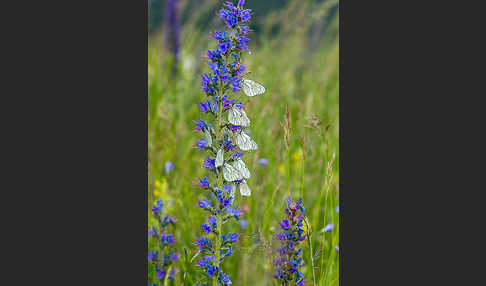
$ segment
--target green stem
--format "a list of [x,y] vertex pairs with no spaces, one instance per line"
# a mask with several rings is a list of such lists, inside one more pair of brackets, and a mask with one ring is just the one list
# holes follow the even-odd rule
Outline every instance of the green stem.
[[[219,270],[220,264],[220,254],[221,246],[222,224],[222,214],[218,213],[216,217],[217,219],[217,233],[215,234],[216,238],[216,251],[215,255],[216,257],[215,265]],[[219,144],[221,137],[221,131],[220,131],[222,120],[222,111],[223,105],[221,99],[223,95],[223,90],[224,86],[220,78],[220,88],[218,93],[219,101],[218,112],[217,116],[216,137],[216,144]],[[218,174],[218,189],[221,190],[223,186],[222,167]],[[219,273],[214,276],[213,281],[213,286],[217,286],[218,282],[218,277]],[[225,66],[228,58],[226,55]]]

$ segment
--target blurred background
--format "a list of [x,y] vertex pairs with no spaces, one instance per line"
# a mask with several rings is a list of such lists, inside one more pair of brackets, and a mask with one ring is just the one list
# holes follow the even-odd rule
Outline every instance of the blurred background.
[[[308,232],[310,239],[303,246],[305,265],[304,270],[307,285],[339,285],[339,81],[338,0],[267,0],[263,1],[247,0],[245,6],[253,11],[250,27],[254,32],[249,34],[251,55],[244,53],[242,62],[250,73],[248,77],[263,84],[267,90],[265,94],[245,101],[245,109],[251,121],[251,135],[260,149],[244,153],[244,157],[252,176],[248,181],[253,194],[249,197],[237,196],[239,206],[243,208],[245,214],[241,223],[228,223],[224,225],[225,231],[237,231],[242,235],[234,250],[234,256],[224,263],[224,269],[230,276],[234,285],[277,285],[273,278],[273,258],[280,241],[273,238],[273,233],[278,231],[278,221],[284,217],[285,199],[289,194],[296,198],[302,196],[309,225]],[[202,234],[200,226],[208,215],[196,207],[202,192],[193,184],[198,178],[207,174],[201,165],[206,155],[194,148],[195,140],[202,136],[194,131],[193,121],[199,118],[207,119],[200,112],[198,103],[206,98],[200,87],[200,75],[207,70],[206,50],[215,48],[215,41],[210,39],[210,32],[224,27],[223,21],[216,14],[225,1],[216,0],[149,0],[148,91],[148,169],[149,225],[153,223],[149,210],[155,199],[162,198],[169,206],[167,210],[178,219],[174,232],[177,250],[182,256],[175,285],[194,285],[200,276],[197,267],[184,261],[184,247],[191,258],[197,248],[192,243]],[[149,268],[149,275],[153,275],[153,269]]]

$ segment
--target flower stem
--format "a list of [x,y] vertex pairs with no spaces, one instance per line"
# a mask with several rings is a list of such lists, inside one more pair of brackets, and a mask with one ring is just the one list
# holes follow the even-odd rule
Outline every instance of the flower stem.
[[[218,94],[219,99],[218,108],[217,118],[216,133],[216,144],[219,144],[221,137],[221,128],[223,108],[223,104],[221,99],[223,95],[223,84],[220,77],[220,88]],[[217,228],[218,232],[216,234],[216,251],[215,255],[216,259],[215,263],[215,267],[219,269],[220,265],[221,236],[222,234],[222,214],[218,212],[216,217],[217,219]],[[218,189],[221,190],[223,186],[222,167],[218,175]],[[213,277],[213,286],[217,286],[218,282],[218,278],[219,272]],[[226,59],[227,61],[227,56]],[[226,65],[226,60],[225,63]]]

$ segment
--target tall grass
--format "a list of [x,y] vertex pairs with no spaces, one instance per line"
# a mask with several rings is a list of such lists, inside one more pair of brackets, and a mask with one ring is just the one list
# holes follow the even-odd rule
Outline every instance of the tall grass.
[[[272,235],[278,228],[277,222],[285,207],[285,198],[290,193],[296,198],[303,196],[310,236],[304,247],[304,272],[308,285],[313,285],[313,275],[317,285],[338,285],[339,269],[339,253],[334,249],[339,243],[339,219],[336,210],[339,200],[339,144],[338,32],[338,19],[326,17],[331,9],[337,5],[337,1],[290,1],[285,9],[267,14],[262,23],[263,28],[257,36],[253,35],[249,46],[253,54],[245,58],[245,65],[251,73],[247,77],[258,80],[268,91],[254,102],[244,99],[245,109],[252,119],[251,136],[259,145],[258,151],[247,152],[245,161],[253,176],[249,182],[253,194],[249,197],[237,196],[238,204],[248,209],[244,217],[248,227],[240,230],[241,242],[234,249],[234,257],[225,263],[225,270],[232,278],[234,285],[277,285],[273,278],[273,257],[278,244]],[[199,227],[204,221],[204,214],[195,206],[202,193],[193,183],[196,178],[205,174],[202,167],[203,155],[193,148],[197,138],[192,121],[199,118],[198,102],[205,97],[200,88],[200,75],[205,65],[204,51],[210,46],[209,31],[221,25],[215,22],[201,28],[197,18],[216,11],[220,1],[204,1],[188,23],[182,26],[180,72],[177,78],[171,78],[170,67],[172,60],[163,47],[162,32],[149,39],[148,64],[148,150],[149,154],[148,177],[148,194],[150,207],[155,198],[161,198],[166,202],[172,201],[167,210],[178,218],[175,232],[177,252],[182,253],[187,248],[189,260],[195,252],[194,240],[200,233]],[[193,285],[198,277],[197,268],[184,265],[174,285]],[[164,164],[167,160],[173,162],[176,169],[164,174]],[[331,233],[321,232],[324,226],[332,222],[336,226]],[[258,165],[258,158],[268,158],[268,166]],[[312,245],[313,259],[311,259],[309,241]]]

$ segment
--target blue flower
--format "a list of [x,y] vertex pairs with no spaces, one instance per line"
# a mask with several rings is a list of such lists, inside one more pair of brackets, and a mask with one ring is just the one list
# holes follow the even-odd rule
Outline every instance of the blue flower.
[[198,121],[194,121],[194,122],[196,126],[196,130],[199,131],[204,131],[204,129],[208,127],[207,123],[204,120],[200,119]]
[[219,41],[223,40],[227,40],[228,38],[228,34],[227,32],[223,32],[218,30],[215,30],[213,33],[213,35],[214,39]]
[[239,0],[237,6],[240,10],[242,8],[246,1],[247,0]]
[[222,191],[218,189],[217,191],[216,189],[216,196],[219,202],[220,202],[221,208],[223,208],[223,209],[227,207],[231,204],[231,197],[225,198]]
[[224,285],[231,285],[232,283],[229,276],[224,273],[221,272],[219,278],[220,282]]
[[211,103],[209,103],[209,100],[207,104],[202,102],[199,103],[200,107],[202,112],[205,113],[209,112],[210,110]]
[[231,151],[235,149],[237,147],[231,143],[233,142],[227,139],[226,137],[223,141],[223,145],[225,149],[225,151]]
[[162,200],[157,200],[156,203],[157,204],[152,207],[152,212],[157,215],[160,215],[161,213],[161,209],[162,211],[163,204]]
[[251,9],[246,9],[242,11],[241,12],[241,21],[244,22],[248,22],[251,18]]
[[237,209],[236,207],[228,207],[226,210],[227,213],[233,215],[238,221],[241,214],[241,209]]
[[241,158],[243,156],[243,152],[235,152],[232,156],[235,158]]
[[149,252],[148,255],[148,260],[152,261],[152,260],[158,256],[158,251],[154,252],[153,250]]
[[247,221],[245,220],[240,220],[240,226],[242,229],[246,229],[248,225]]
[[210,225],[209,225],[205,223],[202,225],[202,227],[203,231],[207,234],[209,234],[211,232],[211,228]]
[[215,93],[216,91],[216,90],[213,83],[214,81],[214,79],[211,73],[207,74],[205,72],[201,77],[201,81],[202,89],[207,93],[205,94],[211,95]]
[[180,257],[180,254],[178,253],[174,253],[171,257],[170,259],[173,261],[178,261]]
[[231,47],[231,45],[229,41],[224,41],[218,44],[218,51],[222,54],[226,54],[227,52]]
[[204,150],[207,146],[208,148],[208,144],[204,137],[202,137],[201,140],[196,140],[197,144],[197,146],[200,150]]
[[207,156],[204,162],[204,168],[212,170],[215,170],[215,159],[208,157]]
[[199,201],[199,208],[208,208],[212,207],[211,205],[211,201],[206,199],[205,197],[203,200],[199,200],[198,203]]
[[209,224],[213,230],[216,230],[217,228],[217,219],[215,217],[211,216],[209,216],[208,220]]
[[177,267],[173,267],[170,272],[169,274],[169,278],[173,280],[175,280],[175,274],[177,274],[178,270],[178,268]]
[[203,188],[207,188],[211,185],[210,184],[209,180],[207,176],[206,176],[201,180],[199,177],[199,186]]
[[240,102],[239,102],[235,104],[236,107],[240,109],[242,109],[244,105],[244,103]]
[[226,24],[229,28],[233,28],[237,23],[238,19],[237,18],[232,11],[230,11],[225,9],[221,9],[219,12],[220,17],[224,20]]
[[285,218],[280,224],[279,222],[280,227],[284,230],[288,230],[290,226],[289,221],[289,220]]
[[210,249],[212,248],[212,245],[211,240],[208,239],[202,236],[196,241],[196,246],[198,246],[201,250]]
[[229,232],[227,237],[229,241],[233,243],[238,241],[238,236],[239,238],[238,232],[237,234],[236,232],[232,234],[230,233]]
[[245,35],[249,33],[250,31],[250,30],[248,26],[244,26],[242,27],[241,28],[240,33],[243,35]]
[[223,187],[223,191],[230,192],[231,192],[232,188],[232,185],[224,185]]
[[234,102],[234,100],[231,100],[227,99],[227,95],[225,95],[222,97],[223,105],[223,111],[224,111],[230,108]]
[[233,87],[232,91],[234,92],[238,92],[242,87],[240,81],[241,80],[237,77],[229,77],[229,82],[232,87]]
[[334,228],[334,224],[329,224],[325,226],[322,231],[325,232],[332,232],[333,228]]
[[213,61],[219,59],[221,59],[221,56],[218,50],[214,51],[208,50],[207,53],[208,58]]
[[167,243],[165,244],[174,244],[175,242],[175,240],[172,234],[168,233],[170,234],[162,233],[161,238],[161,243],[163,244]]
[[303,229],[303,213],[305,209],[302,204],[302,199],[296,202],[292,202],[292,198],[289,196],[286,201],[288,207],[285,210],[287,217],[282,220],[279,224],[283,231],[275,234],[275,237],[281,241],[281,246],[277,248],[277,253],[280,255],[274,261],[275,269],[274,278],[280,281],[282,285],[304,285],[305,283],[303,273],[298,270],[304,266],[302,255],[302,248],[296,249],[296,246],[304,240],[306,236]]
[[174,169],[174,164],[172,162],[168,161],[166,161],[165,164],[165,172],[168,173]]
[[157,279],[162,280],[163,280],[166,274],[167,273],[165,269],[162,269],[156,268],[156,275]]
[[248,49],[247,44],[250,40],[250,39],[244,36],[239,36],[237,35],[236,45],[236,49],[240,51],[245,50],[249,51],[249,47]]
[[153,226],[151,230],[150,228],[148,231],[148,236],[151,236],[157,233],[156,230],[155,226],[154,228]]
[[228,249],[224,254],[224,256],[228,257],[226,256],[232,256],[232,249],[231,244]]
[[301,286],[304,285],[305,285],[304,274],[302,272],[298,272],[297,275],[297,285]]
[[269,165],[268,164],[268,159],[264,158],[260,158],[258,161],[259,164],[265,166]]
[[207,255],[203,257],[205,258],[200,258],[198,261],[198,262],[197,266],[205,268],[208,275],[211,277],[217,272],[218,268],[216,268],[213,264],[215,260],[215,256],[213,255]]
[[335,209],[335,210],[339,215],[339,204]]

